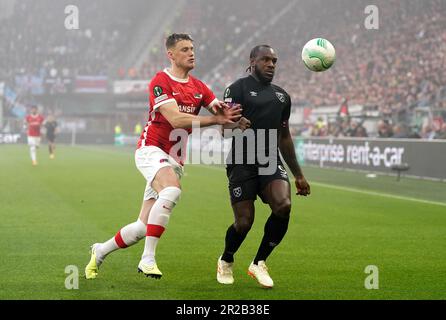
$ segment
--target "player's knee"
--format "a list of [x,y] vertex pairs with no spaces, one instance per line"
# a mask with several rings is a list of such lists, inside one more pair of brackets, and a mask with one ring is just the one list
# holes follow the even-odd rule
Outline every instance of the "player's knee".
[[165,187],[159,194],[159,198],[170,201],[171,202],[175,204],[179,201],[182,191],[180,188],[176,187]]
[[253,219],[252,219],[248,217],[244,217],[236,220],[234,226],[238,234],[245,234],[249,232],[253,224]]
[[274,207],[274,214],[282,218],[287,218],[290,216],[291,208],[291,203],[290,199],[286,199],[282,201],[281,201],[277,204]]

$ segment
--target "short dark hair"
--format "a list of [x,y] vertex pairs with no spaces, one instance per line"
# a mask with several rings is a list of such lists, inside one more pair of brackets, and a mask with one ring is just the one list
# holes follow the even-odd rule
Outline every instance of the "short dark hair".
[[261,49],[266,48],[272,49],[273,48],[269,45],[263,44],[264,45],[259,45],[253,48],[250,53],[250,59],[256,58],[261,50]]
[[[267,48],[271,49],[273,48],[269,45],[264,44],[262,45],[258,45],[253,48],[250,53],[250,60],[257,58],[259,54],[262,49]],[[252,68],[253,67],[249,66],[246,71],[249,72],[251,72]]]
[[177,42],[185,40],[192,41],[193,43],[193,41],[192,37],[188,34],[178,34],[174,33],[170,35],[169,35],[166,40],[166,48],[169,49],[175,46]]

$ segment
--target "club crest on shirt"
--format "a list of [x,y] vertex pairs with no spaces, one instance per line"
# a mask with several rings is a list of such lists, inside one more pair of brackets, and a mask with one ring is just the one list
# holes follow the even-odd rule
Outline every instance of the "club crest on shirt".
[[228,98],[230,96],[231,92],[230,93],[230,88],[227,88],[224,94],[224,98]]
[[194,96],[194,98],[198,99],[202,99],[203,95],[198,93],[195,93]]
[[285,95],[283,93],[277,92],[276,91],[276,95],[280,102],[285,103]]

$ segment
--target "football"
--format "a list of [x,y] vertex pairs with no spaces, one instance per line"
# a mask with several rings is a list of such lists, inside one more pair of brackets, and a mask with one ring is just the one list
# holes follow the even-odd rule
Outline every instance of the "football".
[[304,47],[302,51],[302,59],[306,67],[310,70],[316,72],[322,72],[327,70],[331,68],[334,63],[336,58],[336,54],[334,46],[327,40],[322,38],[317,38],[309,41]]

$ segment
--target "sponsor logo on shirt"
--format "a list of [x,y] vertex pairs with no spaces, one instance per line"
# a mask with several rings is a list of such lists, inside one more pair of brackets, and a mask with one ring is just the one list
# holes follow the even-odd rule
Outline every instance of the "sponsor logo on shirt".
[[197,107],[195,107],[192,105],[189,106],[179,105],[179,111],[185,113],[195,113]]
[[257,97],[258,95],[258,93],[253,91],[251,91],[250,94],[252,97]]

